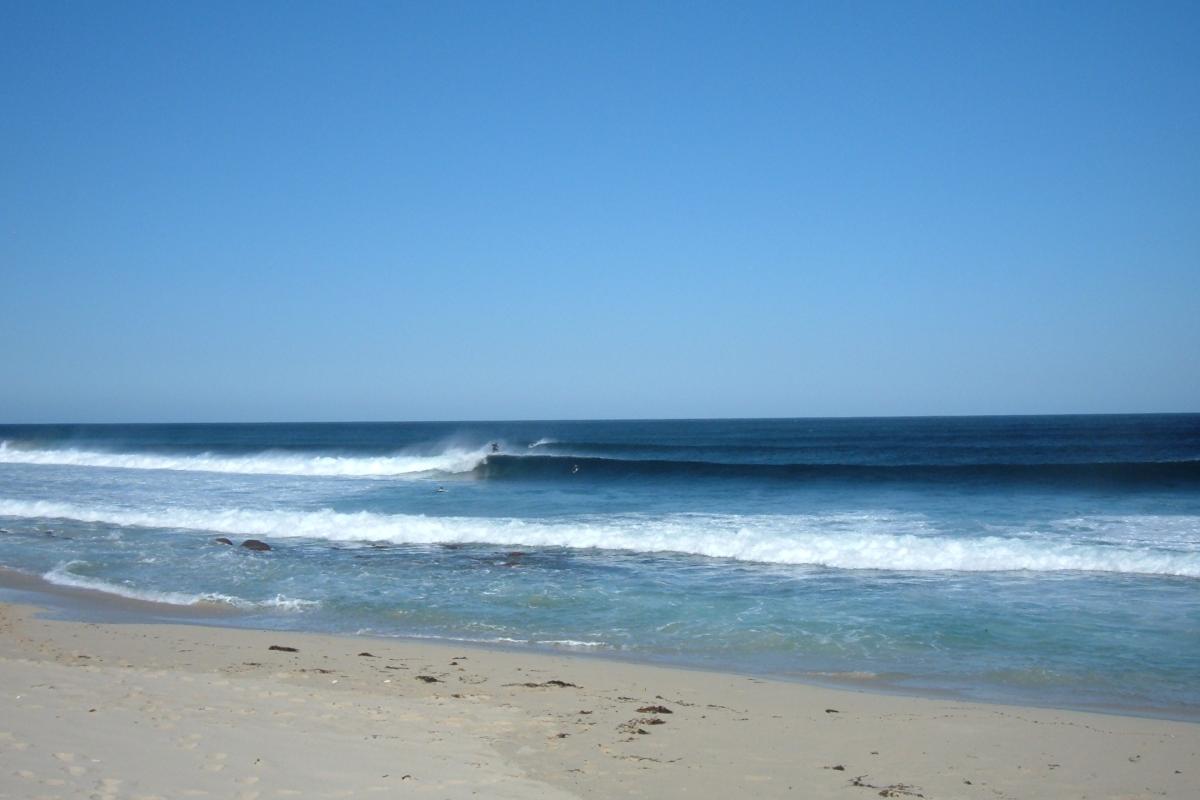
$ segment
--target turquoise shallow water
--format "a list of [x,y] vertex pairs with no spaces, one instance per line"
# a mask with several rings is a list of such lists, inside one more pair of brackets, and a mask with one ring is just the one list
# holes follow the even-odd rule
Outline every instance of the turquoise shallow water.
[[[234,624],[491,642],[925,691],[948,691],[976,698],[1200,716],[1200,415],[1149,416],[912,419],[153,426],[0,426],[0,564],[62,584],[181,604],[213,599],[242,610]],[[214,537],[267,539],[275,549],[263,554],[214,543]]]

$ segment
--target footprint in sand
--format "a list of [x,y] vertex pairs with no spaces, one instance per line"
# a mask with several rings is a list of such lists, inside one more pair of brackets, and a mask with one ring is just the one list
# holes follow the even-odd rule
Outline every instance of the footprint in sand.
[[116,778],[105,778],[98,782],[96,786],[96,792],[88,796],[90,800],[116,800],[118,792],[123,781]]
[[224,753],[213,753],[208,756],[209,763],[204,765],[204,769],[213,772],[217,772],[222,771],[225,767],[224,761],[228,758],[228,754]]
[[17,738],[10,732],[4,731],[0,731],[0,745],[7,749],[22,751],[28,748],[29,744]]

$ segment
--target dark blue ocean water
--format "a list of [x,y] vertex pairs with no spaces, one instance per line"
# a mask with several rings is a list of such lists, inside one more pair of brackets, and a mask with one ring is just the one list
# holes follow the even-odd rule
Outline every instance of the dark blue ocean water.
[[[0,426],[0,564],[59,583],[173,603],[219,602],[242,610],[234,624],[504,643],[920,691],[949,691],[976,698],[1200,716],[1200,415],[964,418],[228,425]],[[259,554],[213,543],[216,536],[267,539],[274,550]]]

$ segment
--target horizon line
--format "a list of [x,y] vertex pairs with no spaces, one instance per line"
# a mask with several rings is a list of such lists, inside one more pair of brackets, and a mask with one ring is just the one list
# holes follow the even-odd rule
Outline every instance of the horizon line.
[[200,420],[7,422],[0,422],[0,426],[134,425],[316,425],[463,424],[565,423],[586,422],[730,422],[753,421],[951,419],[1079,417],[1156,416],[1179,416],[1200,415],[1200,411],[1139,411],[1135,412],[970,413],[928,414],[854,415],[690,417],[598,417],[530,418],[396,419],[290,419],[268,420]]

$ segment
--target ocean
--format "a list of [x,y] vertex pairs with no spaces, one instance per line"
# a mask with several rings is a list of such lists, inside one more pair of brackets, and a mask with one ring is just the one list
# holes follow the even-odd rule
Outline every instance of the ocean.
[[[209,610],[219,624],[457,641],[564,651],[875,689],[1200,719],[1200,414],[1178,415],[635,421],[123,425],[0,425],[0,565],[60,585]],[[253,552],[237,545],[250,537],[270,543],[270,552]]]

